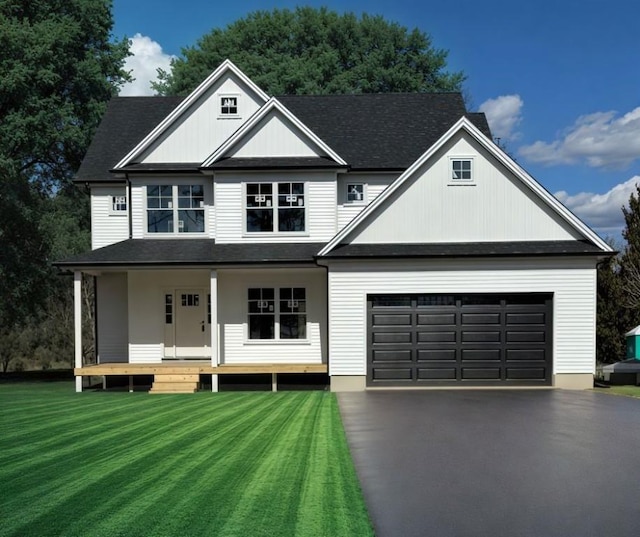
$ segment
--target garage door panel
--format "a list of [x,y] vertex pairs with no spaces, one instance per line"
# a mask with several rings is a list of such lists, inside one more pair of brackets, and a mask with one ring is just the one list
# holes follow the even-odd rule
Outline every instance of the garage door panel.
[[501,361],[501,353],[500,349],[462,349],[461,354],[461,358],[463,362],[468,361]]
[[417,362],[432,362],[436,361],[443,362],[456,362],[457,358],[457,353],[456,349],[417,349]]
[[375,326],[382,326],[405,325],[412,325],[411,314],[395,314],[387,313],[385,314],[373,314],[373,321]]
[[497,367],[489,368],[485,367],[481,368],[476,368],[462,367],[462,373],[461,378],[464,380],[501,380],[501,369]]
[[368,297],[369,326],[368,371],[368,384],[384,386],[437,385],[455,385],[461,383],[468,385],[549,385],[551,380],[552,346],[552,294],[535,294],[516,295],[443,295],[435,294],[385,295],[379,299],[375,297]]
[[372,339],[373,343],[383,344],[387,344],[412,343],[412,332],[401,331],[403,332],[374,332],[372,335]]
[[412,353],[411,349],[399,349],[394,347],[387,350],[374,350],[372,354],[372,359],[373,363],[403,362],[412,363]]
[[506,341],[509,343],[545,343],[545,331],[537,329],[539,330],[521,331],[508,331],[506,335]]
[[413,368],[378,368],[374,370],[374,380],[378,380],[411,381],[413,380]]
[[417,325],[436,325],[455,326],[456,322],[456,313],[435,313],[431,314],[419,313],[417,316]]
[[546,321],[544,312],[536,313],[511,313],[507,312],[506,317],[506,325],[531,325],[544,326]]
[[417,343],[455,343],[457,338],[456,337],[457,333],[454,331],[436,331],[432,332],[426,331],[422,331],[417,333]]
[[499,343],[501,340],[501,331],[467,331],[465,330],[462,334],[462,343],[477,342],[484,342]]
[[418,368],[417,373],[417,380],[456,380],[457,369],[453,367],[447,368]]
[[501,317],[500,313],[462,313],[461,317],[461,321],[463,325],[499,325],[501,322]]

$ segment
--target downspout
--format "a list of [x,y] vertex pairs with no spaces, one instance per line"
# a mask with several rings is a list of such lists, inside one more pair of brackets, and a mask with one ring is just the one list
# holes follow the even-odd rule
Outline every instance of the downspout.
[[128,215],[129,239],[132,239],[132,202],[131,197],[132,191],[131,182],[127,173],[125,173],[125,176],[127,184],[127,201]]

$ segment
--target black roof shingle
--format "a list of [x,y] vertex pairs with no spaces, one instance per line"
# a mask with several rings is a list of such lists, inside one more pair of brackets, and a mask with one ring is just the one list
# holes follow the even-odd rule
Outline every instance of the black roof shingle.
[[[312,96],[288,95],[281,96],[277,99],[322,140],[345,160],[352,169],[401,171],[407,168],[465,114],[487,137],[491,135],[484,113],[467,113],[462,96],[458,93],[415,93],[411,94],[373,94]],[[112,99],[76,176],[76,182],[110,182],[119,180],[109,171],[183,101],[184,97],[117,97]],[[155,165],[153,170],[135,163],[123,170],[133,172],[156,171],[195,171],[195,163],[180,164],[170,163]],[[236,163],[230,162],[226,164],[216,163],[218,169],[233,167]],[[262,162],[261,167],[272,167],[274,163]],[[237,162],[237,167],[247,166],[245,162]]]

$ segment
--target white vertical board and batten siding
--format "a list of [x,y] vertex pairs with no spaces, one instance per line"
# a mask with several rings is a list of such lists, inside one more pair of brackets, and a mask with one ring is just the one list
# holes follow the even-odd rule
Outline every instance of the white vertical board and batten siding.
[[111,208],[112,202],[112,196],[122,196],[127,194],[125,186],[92,186],[90,199],[91,201],[91,241],[92,249],[100,248],[106,246],[125,240],[129,237],[129,229],[128,210],[122,214],[112,214]]
[[296,127],[279,112],[273,112],[257,124],[246,138],[226,156],[241,158],[272,157],[310,157],[321,156],[317,149],[308,142],[305,135],[297,131]]
[[[182,236],[182,238],[215,238],[215,221],[216,215],[213,195],[213,184],[210,176],[198,175],[187,176],[183,175],[177,175],[169,177],[165,176],[153,178],[132,178],[131,196],[132,220],[132,238],[136,239],[147,238],[176,238]],[[205,220],[205,234],[192,234],[188,237],[179,233],[147,233],[146,198],[146,186],[151,185],[182,185],[198,184],[204,184]]]
[[[295,242],[320,242],[330,240],[336,233],[337,209],[336,172],[306,172],[302,173],[286,172],[247,173],[242,174],[236,173],[218,173],[215,177],[216,223],[216,241],[220,243],[255,242],[270,242],[274,243]],[[306,186],[306,197],[305,202],[307,230],[303,233],[245,233],[245,190],[243,185],[247,182],[304,182]],[[274,204],[277,197],[274,192]]]
[[[545,204],[518,179],[498,162],[467,133],[459,133],[423,166],[371,216],[368,224],[353,232],[347,241],[354,243],[399,243],[530,241],[583,239],[583,237]],[[473,157],[473,181],[451,181],[450,157]]]
[[128,272],[128,295],[129,299],[128,316],[129,346],[129,363],[160,363],[164,355],[165,327],[165,311],[164,296],[167,292],[171,293],[177,288],[186,288],[209,289],[210,283],[210,270],[133,270]]
[[128,286],[126,273],[105,273],[97,276],[97,294],[96,299],[99,309],[99,314],[97,318],[97,329],[99,334],[98,343],[98,363],[128,362]]
[[[233,73],[228,73],[199,98],[154,144],[144,152],[139,160],[145,163],[179,162],[192,163],[201,163],[210,155],[236,130],[260,108],[262,100],[245,86]],[[238,95],[239,117],[220,117],[220,95]]]
[[[338,174],[338,206],[337,210],[338,226],[338,231],[344,227],[364,209],[367,205],[371,203],[391,184],[398,178],[399,174]],[[347,202],[347,184],[360,183],[365,185],[365,198],[364,203],[351,203]]]
[[368,294],[402,294],[409,293],[450,294],[473,293],[493,294],[541,292],[553,294],[553,373],[593,373],[595,364],[596,259],[530,259],[494,261],[485,259],[450,261],[444,260],[369,262],[357,266],[350,263],[330,262],[329,285],[330,375],[366,375],[367,334],[366,303]]
[[[326,363],[327,349],[327,318],[326,273],[325,269],[297,269],[255,270],[218,270],[218,320],[220,328],[220,361],[225,364],[267,363],[294,363],[315,364]],[[284,341],[261,341],[248,339],[248,289],[257,287],[277,288],[284,287],[304,287],[306,291],[307,317],[307,341],[288,340]]]

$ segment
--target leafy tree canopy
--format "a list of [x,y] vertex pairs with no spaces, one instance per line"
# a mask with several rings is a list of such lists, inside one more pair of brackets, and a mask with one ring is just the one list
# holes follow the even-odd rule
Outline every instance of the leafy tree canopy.
[[228,57],[260,87],[269,94],[316,94],[459,91],[465,78],[461,72],[451,73],[445,71],[447,51],[433,48],[430,37],[416,28],[409,32],[405,27],[385,20],[380,16],[363,15],[358,17],[352,13],[339,14],[324,8],[299,7],[294,10],[257,11],[221,29],[215,29],[200,39],[196,46],[183,49],[183,57],[173,60],[171,73],[160,71],[159,81],[154,87],[161,95],[185,95],[191,91]]
[[122,67],[128,52],[128,41],[112,42],[110,33],[112,27],[111,2],[106,0],[0,0],[0,131],[0,163],[6,175],[8,165],[42,188],[55,186],[69,180],[80,164],[92,135],[105,109],[105,104],[127,77]]

